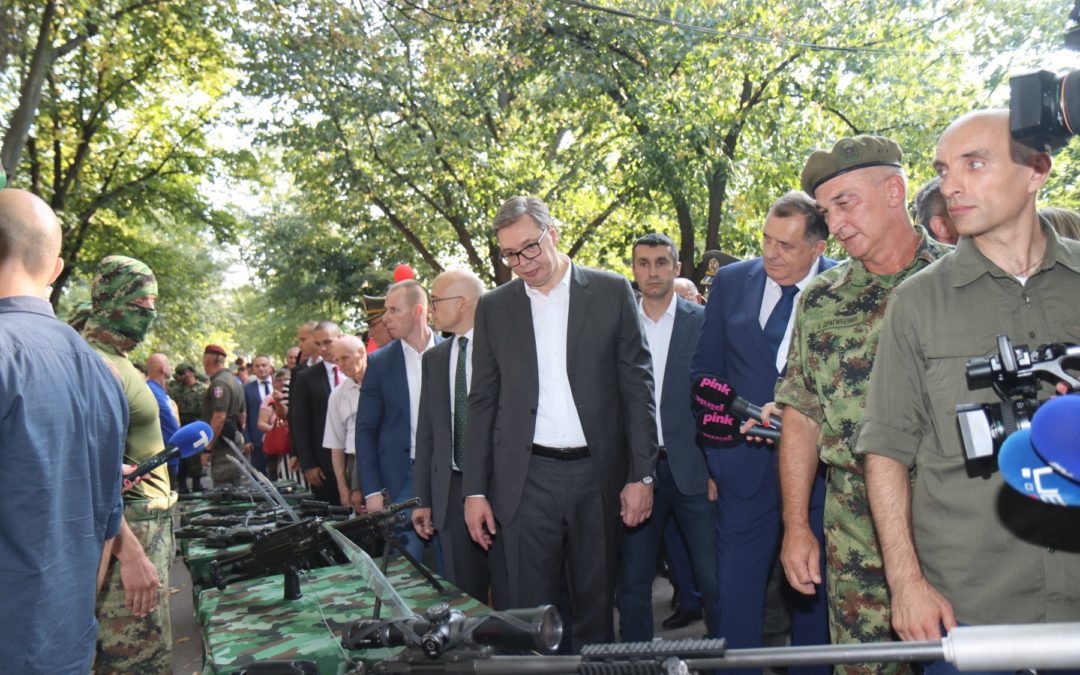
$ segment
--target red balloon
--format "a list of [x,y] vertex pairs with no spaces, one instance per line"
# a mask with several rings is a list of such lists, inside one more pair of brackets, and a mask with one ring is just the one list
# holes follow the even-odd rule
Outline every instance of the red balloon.
[[415,272],[411,266],[403,263],[396,266],[394,273],[394,283],[409,279],[415,279]]

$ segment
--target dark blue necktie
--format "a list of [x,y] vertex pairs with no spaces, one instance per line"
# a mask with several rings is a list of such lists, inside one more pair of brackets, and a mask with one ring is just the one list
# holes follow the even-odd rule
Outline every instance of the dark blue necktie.
[[464,434],[468,408],[468,393],[466,365],[466,358],[468,338],[461,335],[458,339],[458,354],[455,377],[453,429],[453,461],[459,470],[463,468]]
[[264,396],[268,396],[270,393],[270,386],[268,381],[263,381],[263,390]]
[[790,286],[781,286],[782,296],[773,309],[765,325],[763,331],[770,347],[771,353],[776,354],[783,339],[792,311],[795,297],[799,289],[795,284]]

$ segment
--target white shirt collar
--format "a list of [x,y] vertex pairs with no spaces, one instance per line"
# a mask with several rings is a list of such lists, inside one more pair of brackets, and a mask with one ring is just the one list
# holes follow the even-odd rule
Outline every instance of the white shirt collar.
[[[808,273],[799,281],[796,284],[800,292],[804,289],[809,282],[817,275],[821,260],[821,256],[818,256],[810,267]],[[767,286],[773,287],[779,290],[780,286],[770,278],[766,277]]]
[[[423,351],[429,349],[435,345],[435,333],[432,329],[429,334],[429,338],[425,346]],[[400,339],[401,344],[403,349],[407,349],[414,354],[419,354],[423,352],[417,352],[405,339]]]
[[[558,283],[552,289],[552,291],[561,286],[565,287],[569,289],[572,267],[572,262],[567,258],[567,266],[564,274]],[[526,293],[534,297],[545,297],[547,295],[527,284],[525,284]]]
[[[678,295],[672,292],[672,296],[668,305],[663,314],[661,315],[660,320],[666,317],[674,317],[677,304]],[[646,313],[643,306],[643,298],[638,300],[638,310],[641,317],[650,321],[653,321]],[[653,323],[658,323],[658,321]]]

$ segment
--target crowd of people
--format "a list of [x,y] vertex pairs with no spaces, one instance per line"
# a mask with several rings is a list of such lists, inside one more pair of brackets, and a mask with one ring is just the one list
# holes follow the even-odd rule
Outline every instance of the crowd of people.
[[[230,445],[273,479],[293,471],[319,498],[363,512],[418,496],[421,503],[398,533],[400,544],[470,595],[499,609],[554,604],[564,618],[564,651],[590,643],[653,639],[651,590],[662,550],[679,582],[680,606],[664,625],[677,626],[704,617],[703,632],[738,648],[761,647],[777,610],[794,645],[936,639],[958,624],[1080,621],[1080,512],[1027,500],[1007,489],[998,473],[974,475],[966,463],[954,414],[957,404],[995,401],[992,390],[968,390],[964,363],[993,349],[998,333],[1033,344],[1080,341],[1080,246],[1062,223],[1075,213],[1037,210],[1035,197],[1051,171],[1051,156],[1012,141],[1005,110],[971,112],[952,123],[936,143],[935,178],[910,199],[900,146],[881,136],[854,136],[811,154],[801,171],[801,189],[778,196],[762,220],[762,256],[742,261],[713,254],[701,295],[668,236],[643,232],[629,250],[633,279],[576,264],[562,251],[559,225],[540,198],[511,197],[493,218],[494,238],[515,280],[490,290],[470,270],[445,270],[426,287],[414,278],[397,282],[381,297],[365,297],[367,333],[347,336],[331,319],[302,323],[278,370],[268,354],[233,361],[222,346],[206,345],[201,371],[155,352],[140,373],[127,355],[146,339],[156,315],[157,278],[144,263],[121,255],[102,259],[93,280],[91,304],[63,325],[42,297],[61,269],[59,224],[44,202],[19,190],[0,190],[0,443],[7,450],[0,488],[0,561],[16,581],[2,602],[0,662],[13,672],[168,673],[171,643],[167,597],[176,492],[202,489],[205,467],[214,486],[239,483]],[[701,433],[690,383],[707,376],[783,421],[778,443],[755,436],[749,419],[731,443]],[[174,468],[160,467],[133,485],[124,482],[122,467],[154,456],[179,426],[201,419],[214,429],[209,451]],[[912,664],[837,665],[842,673],[905,673]],[[838,262],[823,255],[831,235],[848,255]],[[952,666],[939,661],[926,672],[947,673]],[[51,648],[61,631],[67,648]]]

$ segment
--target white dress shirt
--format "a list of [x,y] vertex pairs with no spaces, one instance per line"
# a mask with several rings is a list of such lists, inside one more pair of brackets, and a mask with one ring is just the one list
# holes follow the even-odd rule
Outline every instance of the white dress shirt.
[[[449,372],[450,406],[450,417],[453,424],[456,403],[455,398],[458,354],[460,350],[459,343],[459,338],[464,336],[467,340],[465,359],[466,365],[466,382],[467,390],[471,392],[473,341],[474,330],[470,329],[464,335],[453,335],[450,353]],[[451,453],[451,463],[454,470],[460,469],[453,460],[453,453]]]
[[658,445],[664,446],[664,439],[660,415],[660,409],[666,365],[674,323],[675,311],[677,304],[677,295],[673,293],[668,306],[663,314],[655,322],[645,313],[642,302],[637,303],[647,343],[652,359],[654,378],[654,397]]
[[257,389],[260,399],[260,404],[264,402],[272,395],[274,388],[272,378],[268,378],[264,380],[257,380]]
[[571,264],[567,264],[565,275],[547,295],[525,284],[525,289],[530,302],[537,356],[537,367],[539,387],[535,429],[533,443],[558,448],[584,447],[587,443],[574,400],[567,372],[567,335],[570,293]]
[[[403,350],[408,386],[410,402],[410,458],[414,460],[416,445],[416,430],[418,422],[419,405],[422,382],[422,373],[421,362],[422,354],[411,347],[408,342],[402,339],[401,344]],[[426,347],[425,345],[423,352],[435,345],[434,332],[431,332]]]
[[[323,362],[331,391],[332,391],[338,386],[344,377],[337,369],[336,365],[326,361]],[[337,371],[337,378],[338,382],[335,384],[335,371]]]
[[[759,323],[763,330],[770,315],[782,296],[781,286],[771,279],[766,277],[761,306],[759,313]],[[776,367],[778,372],[782,372],[786,365],[792,330],[795,318],[795,312],[793,307],[783,338],[778,348],[776,358]],[[818,256],[803,279],[796,283],[798,290],[794,301],[796,305],[803,290],[816,274],[820,265],[821,258]]]
[[345,377],[337,388],[333,389],[328,400],[327,416],[322,447],[333,449],[344,449],[345,455],[355,455],[355,419],[362,387],[351,378]]

